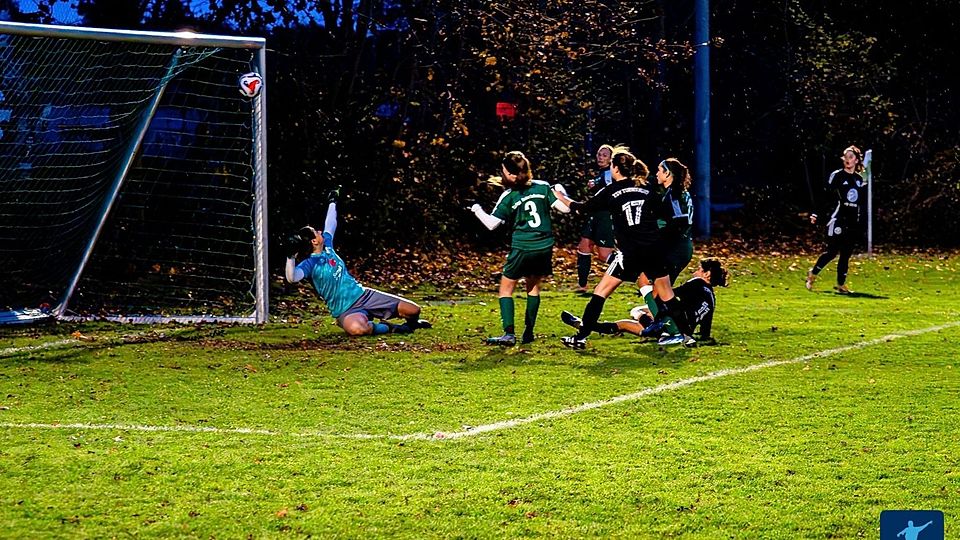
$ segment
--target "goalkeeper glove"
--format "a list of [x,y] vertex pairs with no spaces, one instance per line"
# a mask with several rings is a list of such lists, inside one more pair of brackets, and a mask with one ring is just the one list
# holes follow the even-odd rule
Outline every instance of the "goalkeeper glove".
[[340,195],[341,186],[337,185],[326,194],[326,198],[328,203],[336,203]]
[[299,234],[295,233],[287,236],[283,242],[283,249],[289,258],[295,258],[300,254],[303,242]]

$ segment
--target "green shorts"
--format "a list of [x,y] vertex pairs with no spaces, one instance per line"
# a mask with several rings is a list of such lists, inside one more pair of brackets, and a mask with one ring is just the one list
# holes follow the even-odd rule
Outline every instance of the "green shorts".
[[601,211],[590,214],[587,218],[581,231],[581,237],[589,239],[597,246],[607,248],[615,248],[615,241],[612,218],[609,212],[605,211]]
[[515,280],[528,276],[545,276],[552,275],[553,247],[540,250],[532,251],[517,249],[512,249],[503,268],[502,275],[508,279]]

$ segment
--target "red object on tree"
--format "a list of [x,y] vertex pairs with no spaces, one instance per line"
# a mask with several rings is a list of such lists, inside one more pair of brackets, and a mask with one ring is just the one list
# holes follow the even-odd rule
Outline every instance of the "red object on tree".
[[496,113],[497,117],[501,120],[511,120],[515,117],[516,113],[516,109],[517,105],[515,103],[505,102],[496,102]]

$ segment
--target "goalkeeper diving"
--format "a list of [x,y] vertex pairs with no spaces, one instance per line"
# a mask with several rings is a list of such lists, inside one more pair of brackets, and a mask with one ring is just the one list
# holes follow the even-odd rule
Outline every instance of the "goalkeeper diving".
[[[428,322],[419,318],[421,311],[420,306],[404,298],[360,285],[347,269],[343,261],[335,251],[333,245],[337,224],[337,199],[339,188],[330,192],[324,225],[322,232],[309,225],[302,228],[288,239],[287,246],[288,257],[286,261],[285,276],[288,282],[293,283],[309,278],[318,296],[324,301],[337,324],[350,336],[376,335],[388,333],[408,333],[433,326]],[[401,317],[405,322],[398,324],[386,321]],[[297,264],[297,256],[306,257]]]

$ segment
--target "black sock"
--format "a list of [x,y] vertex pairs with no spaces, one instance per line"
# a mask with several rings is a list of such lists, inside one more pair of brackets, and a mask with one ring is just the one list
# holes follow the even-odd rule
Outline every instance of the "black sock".
[[617,324],[613,322],[598,322],[595,329],[597,333],[602,334],[610,335],[620,333],[620,330]]
[[591,267],[591,255],[578,252],[577,255],[577,263],[578,285],[581,287],[586,287]]
[[577,338],[586,338],[594,329],[599,318],[602,313],[603,307],[606,299],[600,295],[593,294],[585,308],[581,321],[581,326],[577,334]]

